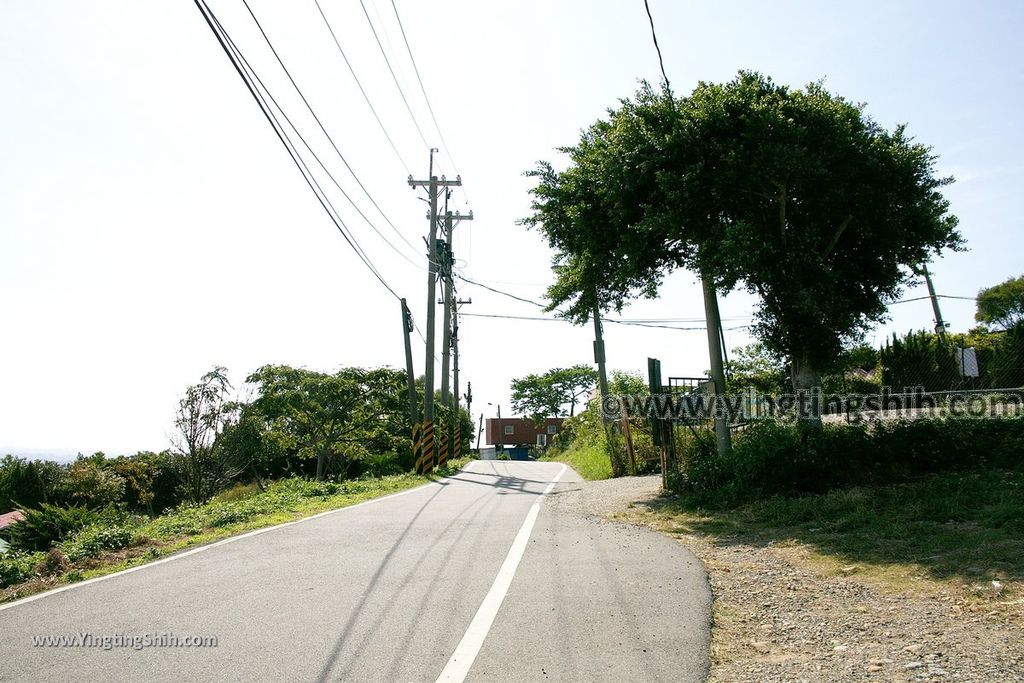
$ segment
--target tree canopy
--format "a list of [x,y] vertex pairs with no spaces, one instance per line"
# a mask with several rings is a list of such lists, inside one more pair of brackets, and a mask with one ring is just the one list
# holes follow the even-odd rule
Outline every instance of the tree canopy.
[[577,365],[567,368],[554,368],[542,374],[532,374],[513,380],[511,385],[513,410],[518,413],[523,413],[535,420],[565,415],[564,406],[569,405],[569,415],[574,415],[576,406],[581,398],[592,389],[597,379],[597,373],[588,365]]
[[631,296],[655,296],[664,275],[682,266],[711,279],[720,293],[742,288],[760,296],[753,333],[768,351],[790,359],[795,384],[807,387],[839,352],[885,315],[886,307],[910,280],[911,266],[927,262],[940,250],[961,248],[961,238],[940,189],[952,180],[935,176],[935,156],[928,147],[914,142],[902,125],[888,132],[865,114],[863,107],[828,92],[819,82],[793,90],[757,73],[742,72],[728,84],[700,83],[691,95],[676,100],[647,86],[585,132],[577,145],[563,149],[571,164],[562,172],[543,162],[531,174],[536,180],[532,214],[522,222],[543,232],[554,251],[553,265],[558,279],[548,292],[550,303],[578,322],[586,320],[593,304],[619,310]]
[[999,284],[983,289],[978,293],[975,319],[979,322],[991,325],[995,325],[1003,329],[1008,329],[1024,322],[1024,275],[1014,278],[1010,278]]
[[285,366],[263,366],[246,380],[258,386],[259,395],[251,406],[268,420],[271,435],[284,447],[295,450],[300,457],[317,458],[317,479],[323,478],[330,466],[337,464],[344,470],[350,460],[368,456],[368,444],[390,439],[392,432],[391,419],[402,414],[405,376],[401,371],[385,368],[374,369],[346,368],[332,374]]

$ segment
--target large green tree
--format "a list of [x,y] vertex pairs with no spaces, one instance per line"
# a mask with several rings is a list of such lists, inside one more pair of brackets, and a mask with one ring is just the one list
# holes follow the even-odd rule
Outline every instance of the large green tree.
[[511,381],[513,412],[526,414],[538,422],[548,417],[561,416],[565,414],[564,406],[569,405],[569,416],[575,415],[575,408],[581,398],[594,387],[598,374],[590,367],[582,364],[566,368],[555,368],[541,374],[531,374]]
[[392,421],[404,408],[402,393],[405,380],[404,372],[386,368],[373,369],[345,368],[332,374],[285,366],[263,366],[246,380],[257,387],[259,395],[250,405],[268,421],[270,433],[283,447],[293,451],[300,457],[316,458],[316,477],[322,480],[332,467],[342,475],[352,460],[367,456],[371,451],[371,445],[388,439],[393,431]]
[[558,279],[548,292],[551,302],[581,321],[595,301],[594,283],[577,276],[578,271],[600,279],[595,299],[606,308],[620,308],[632,295],[654,296],[664,275],[683,266],[710,279],[721,293],[742,287],[760,297],[753,332],[769,352],[788,358],[795,389],[819,385],[821,372],[883,315],[913,275],[909,267],[927,261],[943,249],[960,248],[961,240],[940,189],[951,180],[935,176],[935,154],[909,137],[904,126],[888,132],[866,115],[863,107],[832,94],[817,82],[798,90],[778,85],[760,74],[743,72],[727,85],[700,83],[690,96],[675,100],[646,86],[587,130],[578,144],[566,149],[571,165],[562,172],[542,163],[535,172],[533,214],[523,222],[543,230],[555,252],[554,265]]
[[995,325],[1003,329],[1009,329],[1024,322],[1024,275],[1016,278],[1011,278],[999,284],[983,289],[978,293],[975,319],[979,322],[991,325]]

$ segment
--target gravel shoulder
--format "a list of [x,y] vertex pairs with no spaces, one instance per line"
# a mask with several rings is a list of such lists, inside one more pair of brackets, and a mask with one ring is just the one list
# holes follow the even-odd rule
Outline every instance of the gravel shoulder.
[[671,536],[695,553],[707,569],[714,600],[710,680],[722,682],[787,681],[1024,681],[1024,617],[1024,604],[995,594],[971,600],[939,583],[920,582],[914,587],[888,585],[871,577],[858,577],[856,566],[837,573],[816,561],[809,549],[794,541],[768,544],[719,539],[703,533],[693,533],[658,509],[660,477],[638,477],[584,483],[578,496],[556,504],[577,505],[588,514],[656,529]]

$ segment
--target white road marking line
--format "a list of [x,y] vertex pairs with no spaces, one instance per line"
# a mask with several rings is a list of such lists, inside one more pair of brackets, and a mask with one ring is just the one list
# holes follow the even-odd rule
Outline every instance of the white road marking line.
[[463,683],[481,648],[512,582],[520,562],[524,554],[543,501],[568,468],[563,464],[560,470],[531,507],[510,548],[506,557],[492,585],[471,622],[466,632],[439,676],[436,682],[453,683]]
[[[255,530],[239,535],[229,537],[213,543],[171,555],[165,558],[102,576],[52,589],[12,602],[0,605],[0,612],[66,591],[153,567],[264,533],[309,521],[322,517],[420,491],[429,487],[441,485],[437,482],[431,482],[414,488],[361,502],[356,504],[323,512],[297,520]],[[465,471],[476,461],[472,461],[461,469]]]

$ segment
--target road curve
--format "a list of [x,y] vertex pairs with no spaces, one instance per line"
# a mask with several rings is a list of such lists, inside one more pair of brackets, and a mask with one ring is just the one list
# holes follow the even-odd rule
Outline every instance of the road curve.
[[[257,681],[429,681],[442,680],[701,681],[707,673],[710,596],[705,576],[696,558],[677,543],[654,532],[587,517],[568,506],[544,504],[544,496],[572,496],[584,483],[558,463],[477,461],[455,476],[418,489],[218,545],[134,571],[0,608],[0,681]],[[152,636],[216,636],[217,647],[96,647],[102,638]],[[38,647],[32,636],[91,634],[92,647]]]

